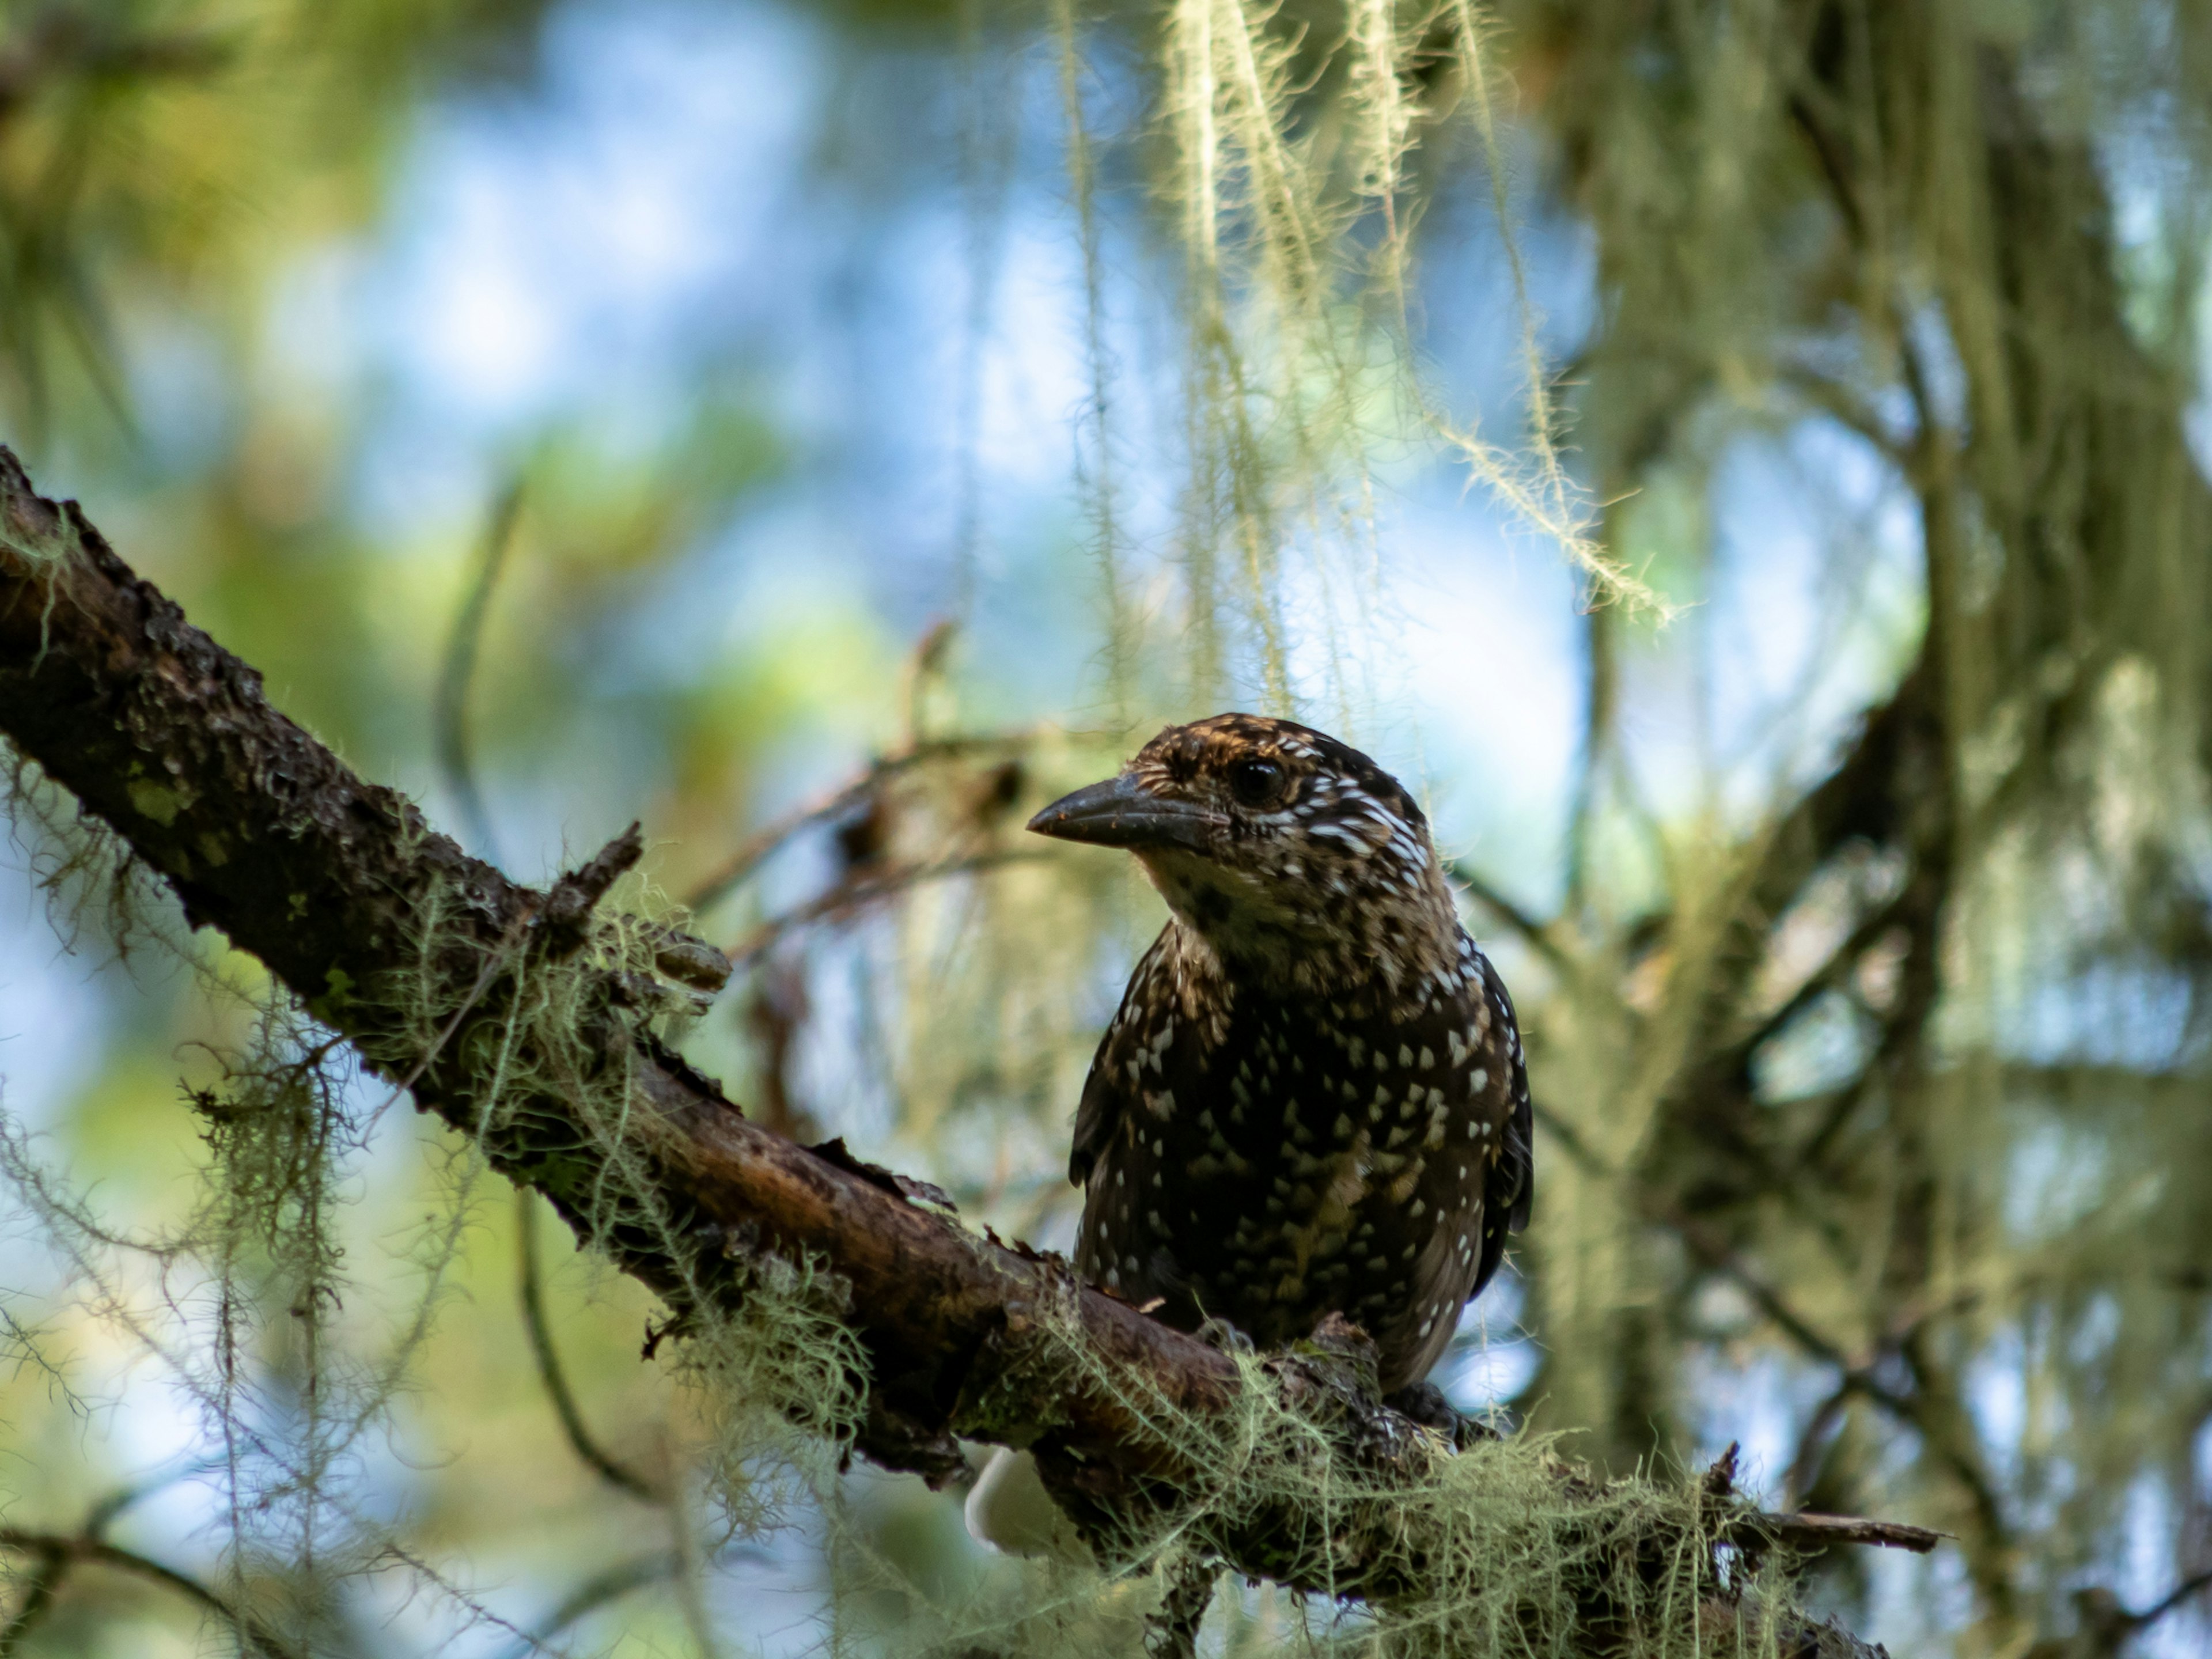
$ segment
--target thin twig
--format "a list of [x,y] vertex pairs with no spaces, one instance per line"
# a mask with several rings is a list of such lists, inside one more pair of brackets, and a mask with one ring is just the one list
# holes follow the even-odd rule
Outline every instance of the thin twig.
[[1829,1431],[1838,1424],[1855,1389],[1848,1374],[1811,1413],[1799,1436],[1796,1449],[1783,1483],[1783,1499],[1785,1508],[1801,1504],[1814,1487],[1826,1455]]
[[221,1466],[216,1460],[198,1460],[163,1474],[117,1490],[89,1510],[80,1532],[87,1537],[101,1537],[116,1519],[127,1510],[182,1480]]
[[854,777],[775,819],[748,837],[716,872],[701,882],[685,897],[684,905],[695,914],[702,914],[744,883],[768,858],[805,829],[842,816],[870,798],[889,780],[933,761],[1019,749],[1035,740],[1034,731],[957,735],[921,740],[899,750],[876,758]]
[[508,1651],[514,1656],[542,1649],[545,1644],[602,1607],[646,1586],[673,1577],[680,1570],[680,1558],[674,1551],[665,1551],[617,1565],[593,1576],[571,1593],[549,1617]]
[[[32,1575],[22,1601],[0,1632],[0,1659],[8,1659],[32,1628],[52,1609],[63,1583],[79,1557],[58,1548],[38,1552],[44,1559]],[[76,1537],[103,1543],[106,1528],[129,1508],[214,1465],[202,1461],[118,1489],[90,1507]]]
[[1780,1542],[1800,1550],[1817,1549],[1837,1544],[1869,1545],[1927,1554],[1951,1534],[1906,1523],[1887,1522],[1868,1518],[1802,1511],[1785,1515],[1763,1514],[1758,1522]]
[[1616,1179],[1621,1172],[1612,1165],[1585,1139],[1581,1132],[1541,1100],[1531,1100],[1531,1112],[1535,1124],[1558,1140],[1571,1159],[1589,1174],[1604,1179]]
[[1809,406],[1840,423],[1872,447],[1910,479],[1917,459],[1911,448],[1883,422],[1875,408],[1843,383],[1801,362],[1785,362],[1778,366],[1778,379]]
[[[260,1620],[241,1611],[194,1577],[100,1538],[82,1534],[64,1535],[0,1526],[0,1547],[40,1557],[46,1562],[104,1565],[167,1587],[228,1623],[245,1642],[280,1659],[292,1659],[295,1650],[275,1637]],[[7,1633],[12,1640],[21,1613]]]
[[1875,1358],[1855,1364],[1842,1349],[1790,1307],[1778,1291],[1745,1264],[1716,1232],[1680,1211],[1654,1214],[1652,1218],[1671,1228],[1701,1260],[1736,1283],[1774,1325],[1808,1354],[1838,1369],[1843,1386],[1877,1404],[1916,1431],[1951,1468],[1968,1492],[1987,1532],[2001,1537],[2001,1510],[1986,1473],[1966,1450],[1943,1433],[1957,1410],[1944,1411],[1949,1389],[1938,1390],[1929,1375],[1932,1369],[1917,1342],[1925,1321],[1892,1340],[1887,1350],[1903,1358],[1913,1376],[1914,1392],[1905,1394],[1880,1382],[1874,1373]]
[[23,1597],[4,1626],[0,1626],[0,1659],[8,1659],[15,1653],[21,1641],[52,1609],[73,1563],[73,1558],[64,1551],[39,1552],[39,1565],[29,1572]]
[[1048,852],[1024,849],[998,849],[932,862],[903,866],[876,876],[844,883],[804,905],[762,924],[727,953],[733,969],[749,968],[792,932],[880,902],[911,888],[937,880],[998,869],[1011,864],[1037,861],[1052,856]]
[[2212,1585],[2212,1569],[2197,1573],[2185,1580],[2166,1596],[2146,1610],[2128,1614],[2128,1625],[2130,1633],[2138,1633],[2164,1618],[2190,1599]]
[[441,665],[434,707],[436,755],[441,775],[471,841],[485,858],[498,862],[495,834],[477,780],[467,708],[491,600],[512,547],[523,497],[523,482],[519,477],[507,484],[493,508],[480,550],[477,573],[459,614]]
[[1790,994],[1734,1047],[1736,1053],[1753,1054],[1780,1033],[1821,995],[1843,985],[1867,953],[1887,931],[1899,925],[1911,894],[1911,887],[1863,920],[1820,965],[1808,974]]
[[538,1240],[538,1195],[529,1187],[516,1188],[520,1306],[540,1378],[575,1455],[610,1484],[645,1502],[661,1505],[666,1498],[659,1488],[623,1465],[598,1444],[586,1426],[554,1347],[544,1310]]
[[1455,861],[1446,867],[1449,879],[1466,890],[1476,901],[1498,916],[1510,928],[1549,963],[1564,973],[1571,970],[1572,964],[1564,950],[1552,939],[1546,926],[1462,861]]

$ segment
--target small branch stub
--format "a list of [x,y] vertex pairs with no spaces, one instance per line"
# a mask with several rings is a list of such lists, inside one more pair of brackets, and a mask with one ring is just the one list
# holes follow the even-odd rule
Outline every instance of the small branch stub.
[[550,891],[538,918],[538,926],[548,939],[550,952],[557,957],[571,953],[583,943],[592,911],[620,878],[640,863],[644,849],[641,823],[634,821],[583,866],[559,878]]

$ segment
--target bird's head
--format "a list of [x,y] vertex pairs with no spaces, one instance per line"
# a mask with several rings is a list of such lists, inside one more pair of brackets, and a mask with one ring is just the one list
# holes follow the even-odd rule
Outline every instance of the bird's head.
[[1405,788],[1366,756],[1328,736],[1288,721],[1243,714],[1227,714],[1161,732],[1115,777],[1072,793],[1037,813],[1028,828],[1058,838],[1126,848],[1135,854],[1180,921],[1232,966],[1319,990],[1380,978],[1394,985],[1451,965],[1456,955],[1456,918],[1423,814]]

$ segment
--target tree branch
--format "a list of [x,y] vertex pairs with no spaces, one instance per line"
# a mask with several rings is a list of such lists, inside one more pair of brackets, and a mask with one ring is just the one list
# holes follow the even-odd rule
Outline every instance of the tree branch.
[[646,1503],[659,1505],[667,1503],[666,1495],[600,1447],[586,1424],[557,1357],[544,1307],[537,1233],[537,1196],[528,1188],[516,1188],[517,1244],[520,1309],[541,1382],[571,1447],[579,1458],[611,1485]]
[[[404,797],[362,779],[265,700],[258,675],[186,623],[178,607],[126,568],[77,509],[38,498],[12,454],[0,448],[0,731],[170,884],[193,924],[216,927],[258,957],[380,1073],[480,1145],[496,1169],[544,1194],[581,1234],[684,1312],[699,1296],[736,1297],[761,1254],[817,1260],[842,1280],[869,1370],[855,1449],[881,1464],[941,1482],[965,1471],[957,1437],[1028,1445],[1061,1503],[1097,1535],[1208,1486],[1200,1447],[1158,1430],[1156,1417],[1226,1422],[1238,1409],[1243,1373],[1229,1356],[1079,1282],[1064,1261],[975,1235],[905,1197],[887,1171],[801,1148],[751,1122],[638,1017],[638,975],[562,958],[561,969],[584,978],[575,1021],[603,1075],[627,1084],[623,1158],[647,1178],[669,1225],[593,1224],[607,1157],[577,1103],[507,1050],[512,967],[487,988],[486,963],[519,961],[516,941],[551,962],[568,947],[541,922],[604,890],[594,875],[569,878],[546,895],[517,885],[434,831]],[[1279,1504],[1231,1501],[1206,1541],[1237,1571],[1386,1602],[1421,1594],[1420,1563],[1449,1556],[1449,1540],[1407,1535],[1413,1511],[1382,1501],[1345,1506],[1323,1529]],[[1286,1407],[1322,1429],[1337,1466],[1375,1492],[1416,1490],[1449,1454],[1435,1437],[1379,1406],[1341,1346],[1270,1360],[1265,1375]],[[1722,1477],[1707,1489],[1717,1535],[1752,1550],[1779,1539],[1854,1536],[1926,1550],[1936,1535],[1913,1528],[1760,1516]],[[418,1007],[463,1010],[429,1041],[374,988],[400,982]],[[1595,1581],[1583,1607],[1602,1648],[1622,1642],[1607,1583]],[[1644,1571],[1691,1540],[1670,1533],[1596,1571]],[[1847,1638],[1805,1627],[1788,1633],[1788,1650],[1867,1651]],[[1560,1464],[1558,1497],[1596,1504],[1602,1491]],[[623,863],[629,837],[589,869]]]

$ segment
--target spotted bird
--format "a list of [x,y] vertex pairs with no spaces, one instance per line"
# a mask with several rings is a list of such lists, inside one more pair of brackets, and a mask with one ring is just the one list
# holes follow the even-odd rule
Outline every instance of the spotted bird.
[[1129,849],[1166,901],[1172,916],[1138,964],[1094,1060],[1078,1109],[1069,1177],[1087,1189],[1076,1259],[1084,1276],[1186,1330],[1220,1320],[1268,1348],[1305,1336],[1332,1311],[1362,1326],[1377,1344],[1385,1393],[1422,1380],[1449,1343],[1461,1308],[1488,1283],[1530,1209],[1531,1121],[1523,1056],[1511,1002],[1494,968],[1461,927],[1424,815],[1402,786],[1360,751],[1289,720],[1228,713],[1161,732],[1116,777],[1073,793],[1038,813],[1028,828],[1049,836]]

